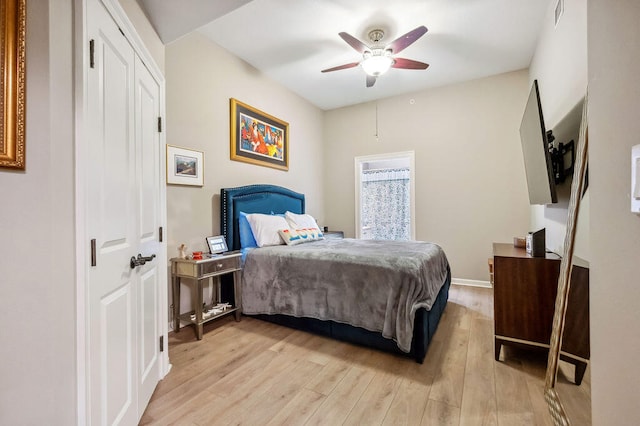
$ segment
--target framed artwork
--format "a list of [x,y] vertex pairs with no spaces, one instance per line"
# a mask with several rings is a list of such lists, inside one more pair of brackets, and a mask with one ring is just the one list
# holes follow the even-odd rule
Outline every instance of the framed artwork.
[[203,167],[204,154],[203,152],[167,145],[166,150],[167,174],[167,184],[199,186],[203,186]]
[[231,160],[240,161],[281,170],[287,171],[289,167],[288,151],[289,147],[289,127],[288,123],[232,98],[230,102],[230,156]]
[[0,80],[0,98],[2,112],[0,116],[0,167],[25,170],[25,71],[26,27],[25,0],[3,0],[0,7],[0,59],[4,78]]

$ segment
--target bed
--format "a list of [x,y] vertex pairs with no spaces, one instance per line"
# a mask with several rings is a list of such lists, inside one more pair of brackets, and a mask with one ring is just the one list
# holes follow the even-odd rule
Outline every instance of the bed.
[[[450,269],[445,254],[438,245],[422,242],[403,242],[345,239],[324,239],[294,246],[280,245],[256,248],[244,248],[240,242],[246,240],[246,225],[243,221],[247,214],[258,213],[272,216],[305,215],[305,195],[274,185],[251,185],[221,190],[221,231],[230,250],[242,250],[244,260],[242,294],[243,314],[283,325],[414,358],[417,362],[422,363],[446,305],[451,278]],[[395,253],[395,257],[387,258],[387,253]]]

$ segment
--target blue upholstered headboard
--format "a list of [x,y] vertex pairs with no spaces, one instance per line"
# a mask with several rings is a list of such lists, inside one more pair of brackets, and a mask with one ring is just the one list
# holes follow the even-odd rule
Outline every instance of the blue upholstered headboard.
[[221,188],[221,232],[224,236],[230,250],[240,250],[240,243],[238,221],[240,212],[250,213],[281,214],[287,211],[300,214],[305,213],[305,199],[304,195],[279,186],[262,184],[231,188]]

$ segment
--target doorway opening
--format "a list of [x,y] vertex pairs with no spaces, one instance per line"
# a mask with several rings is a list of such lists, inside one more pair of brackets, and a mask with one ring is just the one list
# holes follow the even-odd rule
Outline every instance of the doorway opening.
[[414,151],[369,156],[355,157],[355,165],[356,197],[355,201],[356,213],[356,238],[365,239],[392,240],[415,240],[414,209],[415,188]]

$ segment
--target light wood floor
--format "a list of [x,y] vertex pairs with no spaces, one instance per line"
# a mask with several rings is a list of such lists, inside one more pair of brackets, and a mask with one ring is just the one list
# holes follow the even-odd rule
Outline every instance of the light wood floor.
[[[237,323],[229,317],[206,325],[203,340],[196,341],[192,327],[170,334],[169,351],[172,370],[159,384],[140,424],[220,425],[233,424],[260,425],[300,424],[309,425],[397,425],[401,424],[448,425],[552,425],[543,394],[546,354],[503,347],[500,363],[494,360],[492,289],[452,286],[448,305],[422,366],[410,359],[360,347],[246,317]],[[576,425],[590,425],[589,370],[581,387],[574,386],[561,374],[558,381],[567,397],[567,408]],[[572,378],[574,373],[571,367],[566,373]]]

